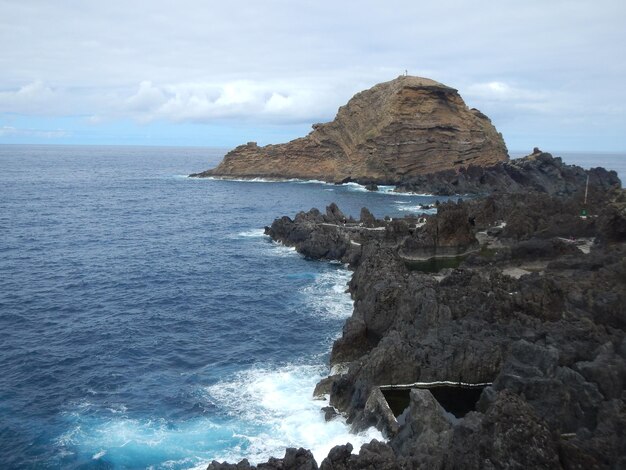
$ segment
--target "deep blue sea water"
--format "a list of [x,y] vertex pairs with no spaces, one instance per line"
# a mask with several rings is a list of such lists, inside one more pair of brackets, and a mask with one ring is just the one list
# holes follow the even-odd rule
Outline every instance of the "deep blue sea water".
[[[380,435],[374,431],[353,437],[341,421],[325,423],[319,410],[326,403],[310,399],[314,385],[327,371],[328,353],[353,305],[345,290],[350,273],[341,265],[307,260],[263,236],[263,227],[279,216],[337,202],[344,212],[357,216],[363,205],[378,215],[402,216],[435,198],[367,192],[357,185],[337,186],[311,182],[246,182],[190,179],[183,176],[215,165],[224,153],[223,149],[126,147],[0,146],[0,467],[5,468],[202,468],[212,459],[236,461],[246,456],[254,463],[283,454],[286,445],[311,448],[319,460],[336,444],[365,442]],[[592,167],[605,161],[587,159]]]
[[345,291],[349,274],[343,266],[309,261],[263,236],[263,228],[276,217],[336,201],[345,212],[357,215],[365,204],[378,215],[400,215],[430,198],[367,193],[362,187],[293,182],[283,183],[245,182],[188,179],[183,175],[213,166],[225,152],[213,149],[33,146],[0,146],[0,460],[2,467],[63,468],[190,468],[214,459],[236,460],[248,456],[253,462],[283,453],[286,445],[311,447],[320,458],[334,444],[369,439],[377,433],[351,438],[342,422],[325,424],[319,410],[325,403],[310,399],[315,382],[325,373],[328,353],[353,305]]

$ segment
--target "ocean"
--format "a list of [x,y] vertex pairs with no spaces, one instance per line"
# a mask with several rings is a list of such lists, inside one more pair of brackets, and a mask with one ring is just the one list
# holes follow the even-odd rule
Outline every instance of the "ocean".
[[[352,442],[358,450],[359,444],[381,436],[376,430],[353,436],[342,420],[325,423],[320,409],[327,403],[311,399],[315,383],[328,373],[328,354],[353,306],[345,287],[351,273],[341,264],[311,261],[263,236],[263,227],[277,217],[336,202],[346,214],[357,216],[364,205],[378,216],[400,217],[437,198],[394,194],[389,187],[374,194],[355,184],[338,186],[316,182],[229,181],[186,178],[187,174],[215,166],[225,153],[225,149],[197,148],[3,145],[0,149],[0,454],[1,468],[130,468],[178,469],[203,468],[212,460],[264,462],[269,456],[282,456],[286,446],[311,448],[319,462],[334,445]],[[589,154],[570,157],[583,166],[607,165],[618,170],[623,181],[626,176],[625,155]]]

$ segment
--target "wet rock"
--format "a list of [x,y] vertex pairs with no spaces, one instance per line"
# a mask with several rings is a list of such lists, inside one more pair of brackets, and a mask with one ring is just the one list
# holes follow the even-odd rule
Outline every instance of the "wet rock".
[[324,418],[326,422],[330,421],[340,415],[337,412],[334,407],[330,406],[326,407],[322,407],[321,412],[324,414]]
[[311,452],[302,448],[299,449],[289,448],[286,452],[283,462],[283,468],[286,469],[309,470],[317,470],[318,466]]
[[313,396],[315,398],[322,398],[326,395],[330,394],[330,393],[335,376],[330,376],[323,379],[318,383],[314,389]]
[[220,462],[214,460],[207,468],[207,470],[249,470],[255,468],[250,465],[247,459],[243,459],[243,460],[236,464],[231,464],[224,462],[220,463]]
[[293,448],[287,448],[283,459],[279,459],[271,457],[267,462],[258,464],[257,466],[251,466],[246,458],[237,464],[220,463],[214,460],[207,468],[207,470],[298,470],[317,470],[318,466],[311,452],[302,448],[297,449]]

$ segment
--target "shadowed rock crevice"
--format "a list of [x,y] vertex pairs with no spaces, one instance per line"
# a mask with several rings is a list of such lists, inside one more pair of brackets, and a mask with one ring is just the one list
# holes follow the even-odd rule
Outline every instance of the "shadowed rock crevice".
[[407,409],[410,403],[410,393],[413,388],[418,388],[422,390],[428,390],[445,411],[452,414],[455,418],[461,418],[471,411],[475,411],[483,390],[487,386],[441,385],[422,385],[418,387],[413,387],[401,388],[397,387],[391,388],[380,388],[395,417],[399,417]]

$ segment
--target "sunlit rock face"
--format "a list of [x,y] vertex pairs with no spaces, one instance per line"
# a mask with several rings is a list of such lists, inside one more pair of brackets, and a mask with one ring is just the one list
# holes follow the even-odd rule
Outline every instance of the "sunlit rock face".
[[346,105],[339,108],[337,115],[332,122],[313,125],[313,131],[305,137],[283,144],[260,147],[254,142],[239,146],[227,154],[218,167],[191,176],[266,177],[317,179],[334,182],[347,180],[396,184],[410,177],[469,165],[488,166],[508,159],[507,149],[501,136],[487,117],[478,110],[468,108],[456,90],[430,79],[408,76],[401,76],[393,80],[379,84],[354,96]]

